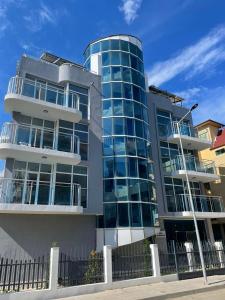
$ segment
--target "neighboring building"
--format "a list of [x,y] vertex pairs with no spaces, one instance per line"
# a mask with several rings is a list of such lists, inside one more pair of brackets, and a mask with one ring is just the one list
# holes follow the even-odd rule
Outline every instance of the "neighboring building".
[[[199,152],[199,157],[206,160],[209,159],[214,161],[217,171],[221,178],[215,182],[212,182],[205,184],[205,190],[206,194],[211,195],[219,195],[225,204],[225,131],[224,124],[211,120],[207,120],[197,125],[196,128],[199,135],[206,138],[211,141],[212,145],[208,148]],[[213,230],[215,239],[225,239],[225,219],[213,219]]]
[[[126,245],[148,238],[163,242],[170,240],[186,241],[195,237],[185,178],[184,167],[180,156],[179,137],[175,123],[189,111],[181,105],[184,99],[153,87],[148,88],[144,69],[142,47],[140,40],[130,35],[113,35],[90,43],[85,50],[85,67],[49,53],[44,54],[37,60],[23,55],[17,67],[16,76],[11,78],[5,98],[5,111],[12,113],[12,122],[3,124],[0,137],[0,158],[5,160],[4,177],[0,179],[0,251],[2,255],[12,249],[23,249],[30,255],[46,253],[53,242],[57,242],[62,249],[84,249],[87,253],[94,249],[101,250],[104,244],[115,246]],[[223,203],[219,197],[211,197],[204,193],[203,185],[219,179],[213,163],[205,165],[197,156],[197,151],[210,147],[211,141],[198,136],[194,129],[190,115],[180,126],[182,140],[185,150],[189,177],[202,239],[213,239],[211,219],[225,216]]]
[[155,176],[158,206],[161,229],[162,231],[158,238],[165,239],[165,234],[168,240],[173,240],[184,241],[196,239],[189,199],[183,162],[181,155],[179,138],[180,136],[183,144],[188,172],[188,176],[191,183],[192,194],[200,231],[201,238],[206,239],[213,240],[212,228],[211,223],[212,219],[219,217],[225,217],[224,206],[219,194],[215,194],[213,198],[204,191],[204,184],[215,182],[219,177],[216,173],[215,162],[198,159],[198,150],[206,149],[210,147],[211,143],[210,139],[204,136],[199,136],[195,128],[193,127],[191,114],[181,123],[180,128],[181,135],[179,136],[176,122],[180,120],[188,111],[183,105],[185,104],[182,98],[151,86],[149,89],[149,95],[148,99],[150,115],[152,126],[150,125],[152,142],[153,158],[155,169]]

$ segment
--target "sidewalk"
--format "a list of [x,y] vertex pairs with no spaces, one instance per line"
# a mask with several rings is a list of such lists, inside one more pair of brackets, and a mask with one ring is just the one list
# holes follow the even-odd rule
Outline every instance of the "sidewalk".
[[120,289],[113,290],[109,290],[102,292],[91,294],[73,297],[66,298],[62,298],[59,300],[124,300],[160,300],[177,298],[177,299],[183,296],[199,293],[213,291],[223,289],[223,294],[225,291],[225,275],[217,275],[208,277],[209,285],[205,286],[202,278],[191,279],[189,280],[178,281],[167,283],[156,283],[152,284]]

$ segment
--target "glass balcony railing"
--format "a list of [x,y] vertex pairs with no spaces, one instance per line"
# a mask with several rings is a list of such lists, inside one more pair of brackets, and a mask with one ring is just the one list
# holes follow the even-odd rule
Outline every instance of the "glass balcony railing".
[[[225,207],[222,198],[218,196],[195,195],[194,195],[192,197],[195,211],[198,212],[225,212]],[[168,202],[168,210],[172,212],[183,212],[187,211],[188,212],[192,211],[191,209],[190,200],[190,196],[186,194],[177,195],[177,197],[172,199],[171,200],[169,204]]]
[[[181,136],[182,135],[192,137],[198,138],[204,141],[207,141],[206,137],[203,135],[199,135],[198,131],[192,126],[190,124],[182,123],[179,126]],[[178,122],[173,121],[171,126],[170,129],[169,131],[168,129],[169,134],[179,134],[178,129],[178,125],[177,127]]]
[[55,104],[79,110],[80,98],[78,94],[72,91],[67,92],[63,89],[57,88],[48,84],[16,76],[11,78],[9,82],[7,94],[16,94],[25,96]]
[[15,123],[4,123],[0,135],[0,143],[7,143],[38,148],[49,149],[79,154],[80,152],[80,142],[79,137],[74,135],[63,133],[57,133],[53,130],[47,129],[47,128],[22,125]]
[[[187,154],[185,155],[186,167],[188,171],[191,171],[199,172],[201,173],[216,174],[216,169],[215,164],[213,161],[207,160],[200,160],[194,156],[192,155]],[[185,168],[183,160],[182,155],[177,155],[174,159],[164,162],[163,166],[165,171],[170,173],[176,171],[185,170]]]
[[16,179],[0,178],[0,203],[9,204],[18,204],[41,205],[56,205],[77,206],[81,206],[81,185],[77,184],[60,183],[52,184],[48,182],[34,180]]

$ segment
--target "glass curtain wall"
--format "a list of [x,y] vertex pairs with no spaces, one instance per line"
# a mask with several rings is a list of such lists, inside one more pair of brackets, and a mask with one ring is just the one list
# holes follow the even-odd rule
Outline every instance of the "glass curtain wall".
[[103,165],[104,199],[104,222],[100,222],[105,228],[126,227],[149,227],[154,226],[156,210],[155,186],[153,172],[153,167],[151,157],[151,148],[149,132],[149,124],[143,61],[143,55],[141,49],[133,43],[120,39],[115,39],[111,38],[96,42],[88,46],[85,52],[85,67],[90,68],[90,56],[96,53],[101,53],[102,77],[102,114],[103,136]]

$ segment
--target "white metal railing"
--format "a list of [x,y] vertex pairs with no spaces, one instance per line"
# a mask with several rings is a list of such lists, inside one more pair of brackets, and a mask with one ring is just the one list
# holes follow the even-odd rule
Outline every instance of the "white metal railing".
[[[209,141],[205,138],[205,136],[199,134],[196,128],[195,128],[189,124],[184,123],[180,123],[179,126],[181,136],[182,135],[190,136],[191,137],[195,137],[205,141]],[[172,134],[178,134],[177,121],[173,121],[171,124],[171,130]]]
[[[218,196],[197,195],[192,195],[193,202],[194,206],[196,212],[225,212],[225,208],[224,203],[222,197]],[[181,194],[176,196],[170,204],[170,211],[178,212],[191,211],[190,198],[190,196],[186,194]]]
[[46,83],[43,83],[37,80],[32,80],[21,77],[16,76],[11,78],[9,82],[7,94],[15,94],[22,95],[36,99],[56,104],[67,107],[73,108],[79,110],[80,106],[80,96],[76,92],[70,91],[65,91],[63,88],[61,89],[54,87]]
[[[193,155],[187,154],[185,156],[186,163],[186,167],[188,171],[192,171],[204,173],[216,174],[216,169],[215,164],[213,161],[207,160],[200,160]],[[167,172],[171,172],[175,171],[184,170],[185,169],[182,155],[177,155],[175,158],[164,163],[164,170]]]
[[56,205],[77,206],[81,206],[81,185],[74,183],[70,184],[66,183],[58,183],[52,184],[49,182],[34,180],[19,179],[5,178],[0,178],[0,203],[15,204],[24,204],[35,205],[39,204],[46,205]]
[[56,150],[66,152],[76,153],[79,154],[80,152],[80,141],[79,137],[71,134],[59,133],[54,130],[49,129],[42,127],[31,126],[18,124],[18,123],[7,122],[3,124],[3,126],[0,135],[0,143],[8,143],[32,147],[48,149]]

